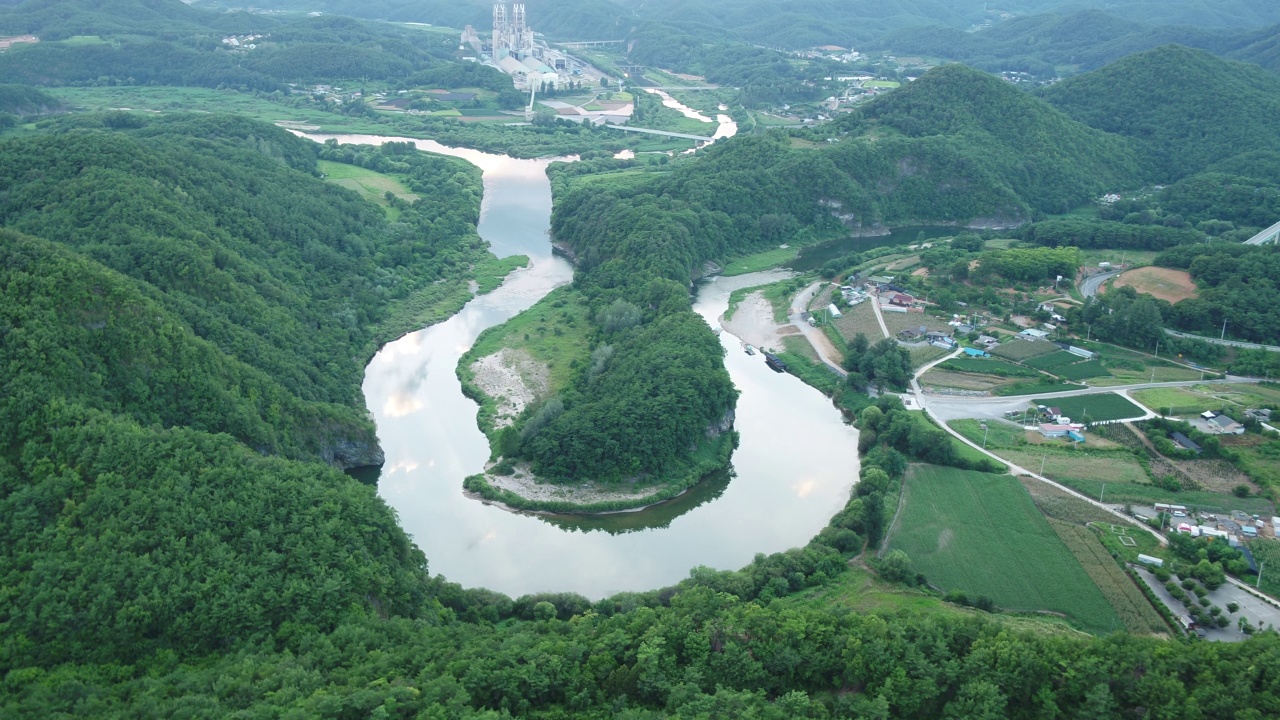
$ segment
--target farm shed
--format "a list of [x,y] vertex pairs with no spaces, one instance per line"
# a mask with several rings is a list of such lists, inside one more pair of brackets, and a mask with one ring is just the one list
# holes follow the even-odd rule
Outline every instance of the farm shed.
[[1202,447],[1180,432],[1173,432],[1170,437],[1176,445],[1183,449],[1192,451],[1198,454],[1202,451]]
[[1067,425],[1062,425],[1046,423],[1039,424],[1039,431],[1046,437],[1064,437],[1071,431],[1071,427]]

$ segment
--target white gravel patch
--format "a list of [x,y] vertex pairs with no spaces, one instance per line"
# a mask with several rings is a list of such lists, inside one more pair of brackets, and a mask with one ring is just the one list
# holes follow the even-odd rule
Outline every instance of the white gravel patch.
[[475,361],[470,368],[473,374],[473,384],[485,394],[497,402],[497,412],[494,425],[498,429],[509,426],[529,405],[547,394],[549,385],[549,369],[543,364],[534,359],[526,350],[504,348],[498,352]]

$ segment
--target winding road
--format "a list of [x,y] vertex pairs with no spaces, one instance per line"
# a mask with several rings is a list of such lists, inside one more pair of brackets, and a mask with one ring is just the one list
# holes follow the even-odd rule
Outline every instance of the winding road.
[[1096,295],[1099,288],[1105,281],[1122,273],[1124,270],[1113,270],[1091,275],[1085,278],[1079,287],[1083,296],[1088,297]]
[[802,316],[807,312],[808,305],[821,287],[822,282],[815,282],[796,295],[792,300],[789,321],[800,331],[817,353],[824,364],[842,377],[847,376],[847,372],[841,365],[840,359],[841,355],[837,350],[829,337],[822,331],[808,323]]

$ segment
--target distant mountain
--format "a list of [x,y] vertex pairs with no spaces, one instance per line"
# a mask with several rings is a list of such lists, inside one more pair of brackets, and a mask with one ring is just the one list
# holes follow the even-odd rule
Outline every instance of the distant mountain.
[[1046,78],[1072,71],[1095,69],[1124,56],[1173,42],[1208,49],[1221,55],[1234,42],[1241,43],[1239,34],[1223,30],[1212,31],[1190,26],[1153,26],[1125,19],[1097,10],[1087,10],[1067,15],[1045,14],[1015,18],[973,33],[942,25],[909,28],[881,37],[870,46],[903,54],[918,54],[955,60],[991,72],[1011,71],[1026,72]]
[[180,0],[28,0],[0,11],[0,35],[33,34],[44,40],[58,40],[80,35],[97,36],[125,33],[154,36],[201,35],[224,32],[249,32],[275,23],[269,17],[242,12],[236,13],[212,12],[190,6]]
[[[1052,13],[1064,16],[1082,10],[1103,10],[1122,21],[1181,25],[1202,29],[1255,28],[1280,22],[1280,4],[1261,0],[1169,0],[1159,3],[1139,0],[1006,0],[993,9],[983,0],[739,0],[531,0],[527,3],[530,22],[535,29],[555,38],[610,39],[625,37],[630,28],[645,21],[665,24],[681,32],[697,34],[702,41],[736,40],[760,45],[793,49],[827,44],[864,45],[888,33],[926,25],[940,25],[961,31],[981,23],[998,22],[1009,13],[1018,16]],[[254,6],[347,15],[365,18],[425,22],[456,28],[469,23],[480,29],[489,25],[492,0],[259,0]],[[239,7],[238,0],[198,0],[198,4],[216,7]]]
[[1166,182],[1193,174],[1240,153],[1280,145],[1280,77],[1253,65],[1225,60],[1201,50],[1169,45],[1127,57],[1099,70],[1071,78],[1041,91],[1041,97],[1073,118],[1097,129],[1127,137],[1139,144],[1149,177]]

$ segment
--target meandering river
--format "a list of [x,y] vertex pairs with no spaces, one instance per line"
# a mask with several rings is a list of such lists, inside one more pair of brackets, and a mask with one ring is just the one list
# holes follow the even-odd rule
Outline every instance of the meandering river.
[[[466,159],[483,169],[484,187],[479,233],[499,256],[522,254],[531,257],[531,268],[514,273],[497,291],[476,298],[450,320],[409,334],[383,347],[368,365],[363,389],[387,459],[378,482],[379,493],[397,513],[401,524],[428,556],[431,571],[469,587],[485,587],[515,596],[537,591],[573,591],[595,599],[617,592],[652,589],[680,581],[697,565],[730,570],[746,565],[757,552],[770,553],[805,544],[844,504],[858,473],[856,434],[827,399],[792,376],[772,373],[759,355],[746,356],[737,339],[723,332],[727,369],[740,392],[736,425],[742,441],[733,458],[733,471],[708,479],[681,497],[644,511],[592,517],[516,514],[463,495],[462,478],[480,471],[488,457],[487,441],[476,425],[476,405],[462,395],[454,367],[481,331],[526,309],[555,287],[571,281],[572,267],[551,253],[549,230],[552,193],[544,171],[550,160],[521,160],[407,138],[307,134],[312,140],[364,144],[409,140],[424,150]],[[714,326],[727,306],[729,291],[784,276],[777,272],[711,281],[701,287],[694,308]]]

